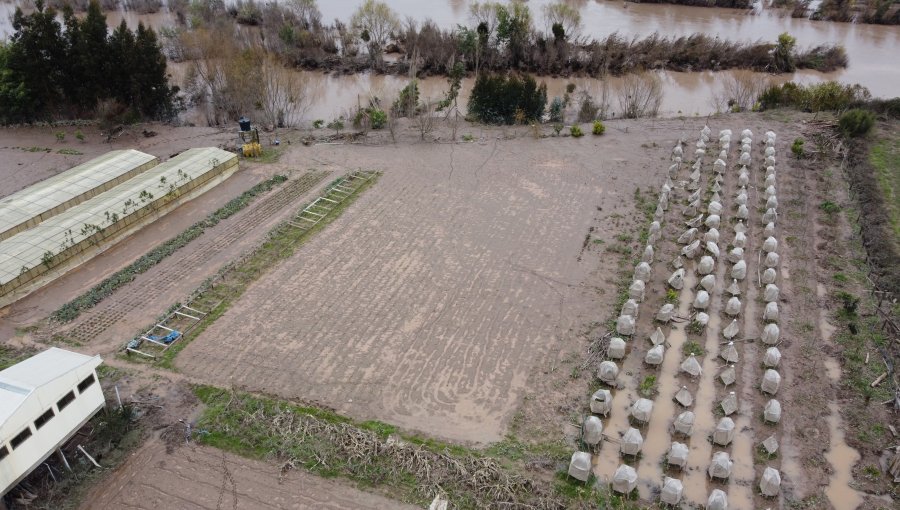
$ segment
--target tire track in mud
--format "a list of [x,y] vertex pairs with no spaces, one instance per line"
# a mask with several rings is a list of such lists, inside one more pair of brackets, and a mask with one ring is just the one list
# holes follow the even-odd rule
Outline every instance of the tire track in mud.
[[232,223],[222,222],[223,227],[213,235],[202,235],[198,240],[179,250],[146,273],[139,275],[140,283],[133,282],[106,298],[101,305],[85,313],[84,318],[78,320],[64,332],[67,337],[86,344],[121,320],[129,313],[147,306],[148,298],[178,287],[187,276],[196,274],[199,268],[206,267],[210,259],[243,238],[286,206],[311,189],[325,177],[326,173],[306,173],[305,175],[288,183],[284,187],[255,204]]

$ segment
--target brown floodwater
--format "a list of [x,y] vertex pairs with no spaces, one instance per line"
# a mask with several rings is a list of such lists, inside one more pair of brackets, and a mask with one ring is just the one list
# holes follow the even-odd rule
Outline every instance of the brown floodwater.
[[[897,27],[826,22],[791,18],[777,9],[762,9],[756,14],[741,10],[654,4],[637,4],[606,0],[576,0],[567,2],[580,10],[582,17],[581,36],[599,38],[615,32],[628,37],[649,35],[656,32],[667,37],[703,33],[740,41],[774,41],[781,32],[788,32],[797,37],[800,46],[838,43],[846,48],[851,63],[847,69],[830,73],[807,71],[774,76],[756,72],[757,79],[767,82],[795,81],[809,83],[833,79],[848,83],[858,83],[869,88],[875,96],[893,97],[899,94],[896,83],[900,82],[900,68],[893,53],[900,45],[900,31]],[[336,118],[369,97],[392,98],[405,84],[407,78],[398,76],[380,76],[367,73],[355,75],[329,75],[317,72],[302,72],[308,84],[309,99],[304,118],[308,120]],[[665,89],[660,115],[704,115],[715,112],[713,98],[730,72],[707,72],[660,72]],[[468,0],[386,0],[403,19],[423,20],[430,19],[445,28],[471,23]],[[124,19],[129,26],[135,27],[140,20],[156,29],[174,25],[174,16],[164,7],[159,13],[144,15],[124,10],[107,13],[109,25],[114,26]],[[562,96],[566,85],[573,82],[597,98],[604,84],[600,81],[588,78],[569,79],[545,77],[549,97]],[[323,20],[328,23],[335,19],[348,20],[362,0],[331,0],[318,2]],[[10,17],[17,5],[27,5],[21,0],[0,0],[0,37],[8,37],[12,31]],[[436,99],[442,96],[448,85],[443,78],[425,78],[420,83],[423,97]],[[611,78],[607,86],[609,93],[609,111],[613,115],[620,110],[616,95],[622,79]],[[536,27],[544,27],[543,7],[550,0],[533,0],[529,2]],[[472,84],[472,79],[464,81],[461,98],[467,97]],[[182,73],[173,68],[173,77],[177,84]]]

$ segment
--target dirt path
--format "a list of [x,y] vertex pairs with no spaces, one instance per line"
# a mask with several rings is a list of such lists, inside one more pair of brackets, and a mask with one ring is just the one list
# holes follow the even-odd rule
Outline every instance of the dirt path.
[[281,479],[279,467],[270,463],[243,458],[209,447],[191,445],[178,447],[169,453],[163,441],[151,440],[139,449],[102,484],[84,498],[83,509],[131,509],[135,510],[169,508],[200,510],[225,509],[291,509],[374,510],[413,509],[417,507],[396,502],[381,496],[353,488],[344,483],[329,480],[298,471],[289,471]]

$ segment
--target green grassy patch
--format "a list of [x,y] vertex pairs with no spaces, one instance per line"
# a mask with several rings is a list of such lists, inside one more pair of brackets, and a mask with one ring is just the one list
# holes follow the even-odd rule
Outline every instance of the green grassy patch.
[[697,356],[704,356],[705,352],[702,346],[698,342],[691,340],[692,341],[685,342],[682,346],[682,351],[683,355],[687,357],[693,354]]
[[876,180],[884,198],[884,205],[888,212],[895,241],[900,240],[900,139],[892,134],[871,145],[869,152],[869,161],[875,171]]
[[57,150],[57,153],[63,155],[83,155],[83,153],[77,150],[69,148],[65,148]]

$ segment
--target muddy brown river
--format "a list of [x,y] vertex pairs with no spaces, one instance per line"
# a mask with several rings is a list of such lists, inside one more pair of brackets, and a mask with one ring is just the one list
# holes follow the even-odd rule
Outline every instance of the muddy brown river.
[[[761,7],[755,12],[733,9],[707,8],[657,4],[637,4],[608,0],[576,0],[569,3],[580,10],[582,17],[582,36],[599,38],[615,32],[627,36],[646,36],[654,32],[667,36],[682,36],[700,32],[740,41],[774,41],[781,32],[790,32],[802,47],[838,43],[846,48],[850,63],[847,69],[831,73],[805,71],[775,76],[755,72],[759,80],[767,82],[795,81],[805,83],[833,80],[864,85],[877,97],[893,97],[900,94],[900,68],[894,53],[900,46],[900,27],[817,21],[791,18],[780,10]],[[406,81],[405,77],[362,74],[351,76],[334,76],[316,72],[302,72],[308,81],[310,101],[304,117],[310,119],[329,119],[340,115],[373,95],[382,98],[393,98]],[[720,91],[722,82],[731,72],[661,72],[665,93],[660,115],[704,115],[715,111],[713,96]],[[468,0],[387,0],[402,19],[433,20],[442,27],[470,24]],[[174,25],[174,17],[165,9],[156,14],[142,15],[123,10],[108,13],[109,25],[115,26],[123,19],[134,27],[140,20],[156,28]],[[348,20],[361,0],[331,0],[318,2],[323,21]],[[567,83],[572,82],[596,96],[600,94],[601,82],[588,78],[544,78],[550,97],[561,96]],[[420,87],[424,98],[439,98],[447,88],[444,78],[429,78],[422,81]],[[0,36],[8,37],[12,30],[9,18],[19,1],[8,1],[0,1]],[[542,8],[549,0],[530,0],[535,27],[544,27]],[[620,80],[610,79],[610,112],[614,115],[618,108],[616,96]],[[173,65],[173,80],[177,82],[184,71]],[[468,79],[463,86],[462,98],[466,98],[472,82]],[[200,121],[202,116],[190,120]]]

